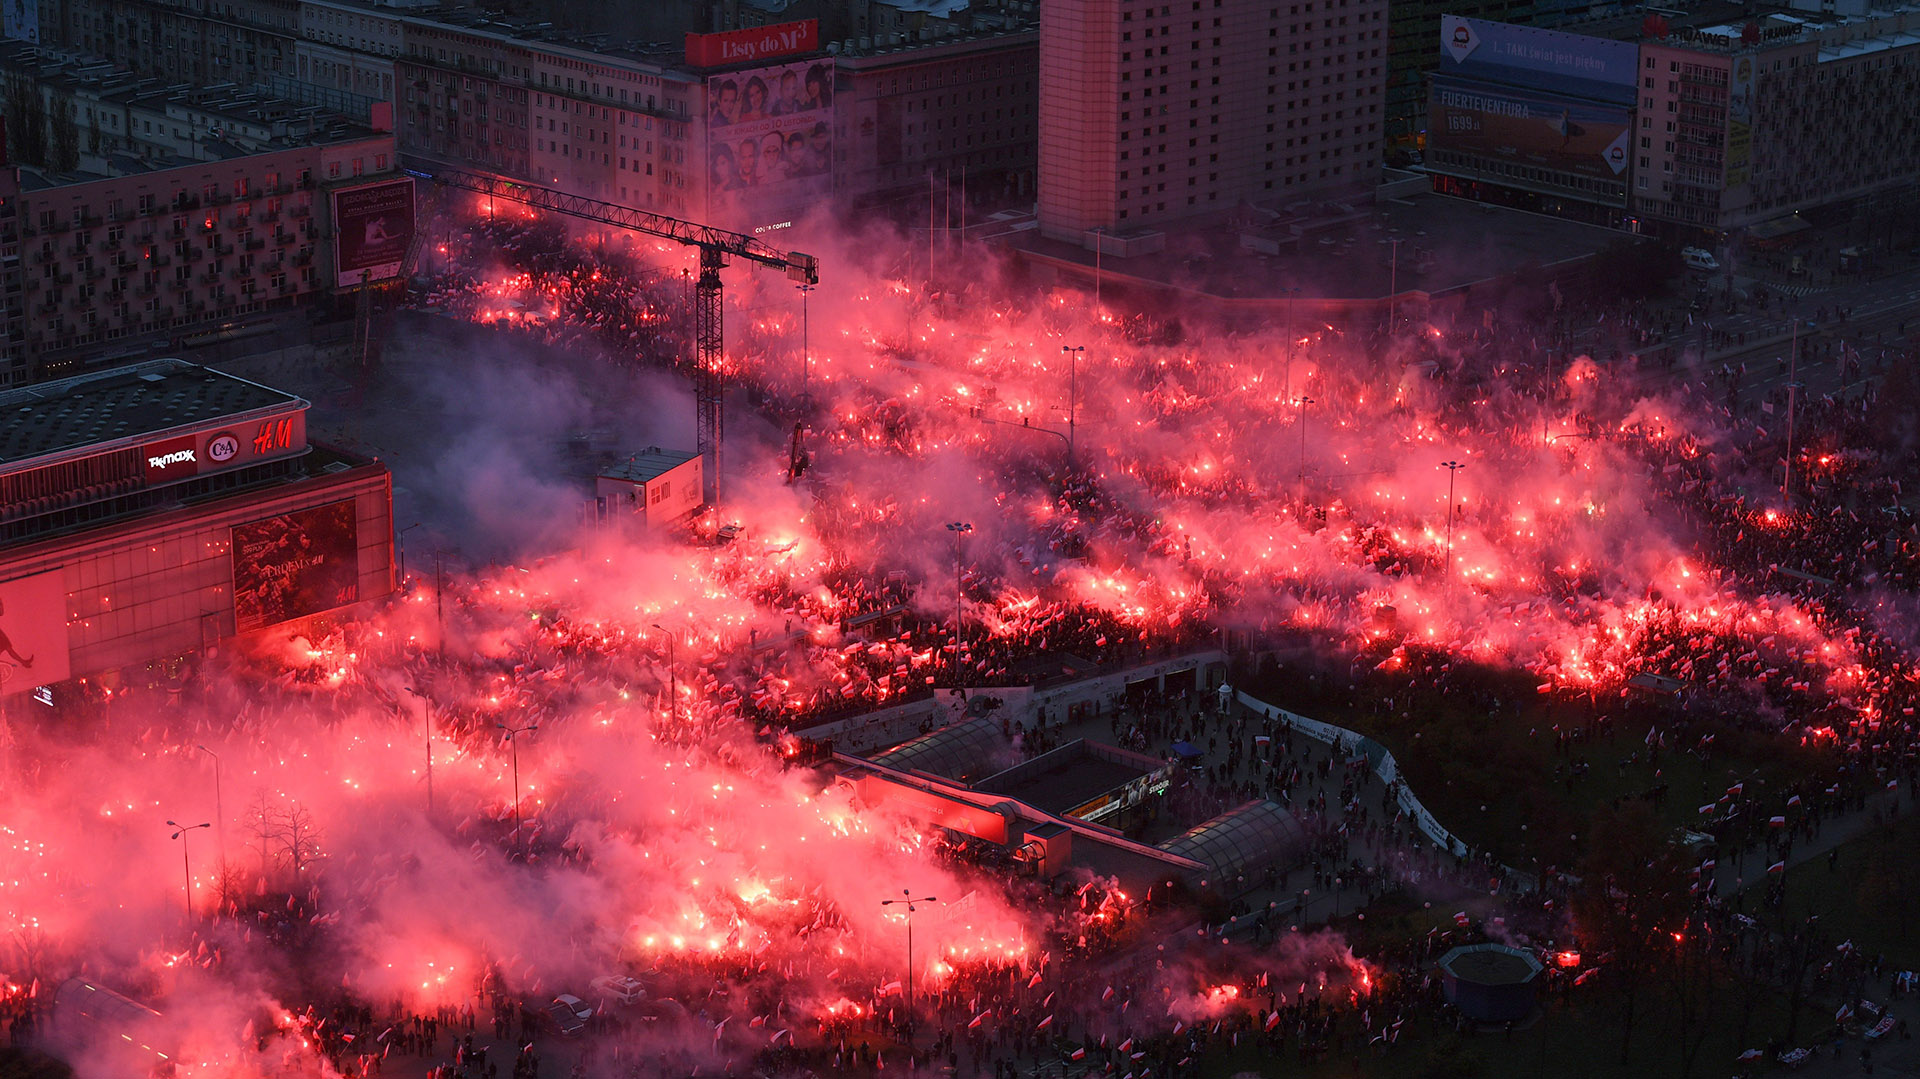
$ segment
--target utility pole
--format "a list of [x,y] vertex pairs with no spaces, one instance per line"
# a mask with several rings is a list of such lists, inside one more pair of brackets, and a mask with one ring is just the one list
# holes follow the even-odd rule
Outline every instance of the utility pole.
[[432,713],[432,703],[430,698],[415,687],[407,686],[406,691],[421,700],[423,704],[424,715],[423,722],[426,759],[426,811],[428,820],[432,820],[434,799],[433,788]]
[[1452,573],[1451,535],[1453,528],[1455,483],[1458,471],[1467,466],[1463,463],[1451,460],[1440,463],[1449,470],[1448,504],[1446,527],[1446,565],[1447,587],[1451,589]]
[[1795,429],[1795,409],[1799,384],[1797,380],[1797,339],[1800,321],[1796,315],[1792,321],[1789,380],[1787,384],[1789,395],[1787,420],[1788,424],[1782,488],[1783,513],[1791,514],[1791,494],[1790,489],[1793,460],[1793,448]]
[[963,595],[961,585],[962,560],[961,562],[962,542],[964,535],[973,531],[973,525],[965,522],[951,522],[946,527],[954,535],[955,541],[954,576],[955,582],[955,606],[953,675],[957,686],[961,675],[962,624],[962,605]]
[[1077,361],[1085,350],[1085,346],[1062,346],[1063,353],[1068,355],[1070,363],[1070,398],[1068,410],[1068,464],[1070,469],[1075,465],[1075,440],[1077,405]]
[[1290,381],[1295,349],[1295,337],[1294,302],[1301,289],[1297,286],[1288,286],[1280,289],[1288,298],[1286,331],[1287,341],[1287,351],[1283,379],[1283,398],[1291,395]]
[[203,744],[195,747],[213,759],[215,776],[216,810],[216,820],[218,824],[216,832],[220,869],[224,883],[226,864],[224,842],[224,817],[221,774],[221,762],[219,756]]
[[1308,404],[1313,403],[1313,399],[1303,394],[1298,400],[1299,407],[1298,425],[1300,429],[1299,477],[1300,495],[1304,506],[1306,499],[1306,486],[1305,482],[1306,464],[1306,408]]

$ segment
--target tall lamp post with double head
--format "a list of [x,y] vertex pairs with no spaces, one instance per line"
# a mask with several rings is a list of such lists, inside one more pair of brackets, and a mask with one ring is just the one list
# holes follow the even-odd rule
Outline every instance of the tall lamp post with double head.
[[1287,342],[1287,350],[1283,378],[1283,397],[1291,395],[1290,381],[1295,350],[1295,335],[1294,302],[1301,289],[1297,286],[1285,286],[1278,290],[1288,297],[1286,330]]
[[520,803],[520,790],[517,765],[517,735],[529,733],[538,729],[538,724],[529,724],[522,726],[513,726],[503,723],[497,723],[498,727],[504,731],[511,751],[514,791],[514,802],[515,838],[516,844],[523,844],[521,829],[522,825]]
[[169,819],[165,824],[174,830],[170,838],[182,841],[184,883],[185,887],[185,909],[187,921],[190,927],[192,920],[191,889],[191,873],[189,852],[186,837],[191,831],[211,828],[211,822],[205,822],[195,825],[182,825]]
[[426,809],[428,818],[432,819],[434,798],[433,790],[432,701],[427,695],[414,687],[406,686],[406,691],[423,702],[423,733],[425,745],[426,781]]
[[1075,462],[1075,438],[1077,415],[1077,363],[1085,350],[1085,346],[1062,346],[1062,350],[1069,358],[1069,403],[1067,413],[1068,437],[1068,464],[1071,469]]
[[946,527],[954,535],[955,545],[954,567],[955,593],[954,651],[952,671],[957,685],[960,677],[962,637],[962,607],[963,595],[961,585],[962,559],[962,541],[964,536],[974,530],[972,524],[964,522],[949,522]]
[[1452,573],[1451,535],[1453,527],[1455,483],[1458,471],[1466,467],[1464,463],[1449,460],[1441,463],[1441,466],[1449,470],[1448,502],[1446,528],[1446,574],[1449,588],[1451,587]]
[[916,909],[916,904],[934,903],[938,901],[936,897],[911,897],[911,889],[903,889],[903,898],[883,900],[881,906],[904,905],[906,913],[907,963],[906,996],[906,1031],[911,1038],[914,1020],[914,971],[912,925],[912,916]]

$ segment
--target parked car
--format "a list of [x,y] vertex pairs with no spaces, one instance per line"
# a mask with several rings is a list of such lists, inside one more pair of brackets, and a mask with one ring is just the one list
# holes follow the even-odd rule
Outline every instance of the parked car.
[[631,1005],[645,999],[647,995],[644,984],[638,979],[624,975],[611,975],[595,979],[591,984],[592,989],[606,1000],[621,1005]]
[[577,1037],[585,1033],[588,1019],[592,1017],[593,1009],[578,998],[570,995],[563,995],[538,1006],[528,1003],[527,1009],[535,1018],[539,1027],[544,1031],[562,1037]]

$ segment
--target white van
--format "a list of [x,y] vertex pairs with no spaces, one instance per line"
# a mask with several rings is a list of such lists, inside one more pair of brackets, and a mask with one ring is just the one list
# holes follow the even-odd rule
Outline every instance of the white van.
[[1704,249],[1695,247],[1682,248],[1681,255],[1683,262],[1688,268],[1698,270],[1714,270],[1719,268],[1719,263],[1712,253]]

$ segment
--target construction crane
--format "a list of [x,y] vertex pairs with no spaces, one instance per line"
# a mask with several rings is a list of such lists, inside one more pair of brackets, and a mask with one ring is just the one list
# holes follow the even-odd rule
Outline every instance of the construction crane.
[[700,270],[696,286],[695,313],[696,367],[696,450],[707,458],[706,495],[710,503],[718,504],[724,417],[723,293],[720,273],[730,255],[784,271],[789,278],[811,286],[818,283],[818,259],[805,253],[781,251],[745,235],[548,188],[455,169],[429,165],[406,171],[432,183],[675,241],[698,249]]

